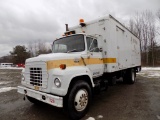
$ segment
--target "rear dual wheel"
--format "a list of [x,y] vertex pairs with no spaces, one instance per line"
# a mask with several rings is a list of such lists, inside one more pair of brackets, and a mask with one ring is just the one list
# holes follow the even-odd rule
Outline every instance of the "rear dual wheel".
[[135,83],[136,73],[134,69],[128,69],[125,74],[123,78],[124,83],[134,84]]
[[136,74],[134,69],[131,69],[129,72],[129,82],[130,84],[134,84],[135,82],[135,76],[136,78],[135,74]]

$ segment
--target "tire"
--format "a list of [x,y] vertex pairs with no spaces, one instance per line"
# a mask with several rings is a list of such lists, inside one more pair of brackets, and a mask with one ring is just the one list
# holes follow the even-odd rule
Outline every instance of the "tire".
[[41,102],[38,100],[29,96],[26,96],[28,100],[32,103],[36,104],[40,104]]
[[92,92],[90,87],[88,83],[82,80],[80,80],[75,83],[70,91],[68,98],[68,100],[67,104],[69,117],[73,120],[77,120],[85,116],[86,113],[88,112],[91,101],[92,96]]
[[134,69],[130,69],[128,75],[129,73],[129,79],[128,80],[130,81],[127,81],[131,84],[134,84],[135,82],[135,74],[136,74]]
[[134,84],[135,82],[136,74],[134,69],[128,69],[125,74],[123,78],[123,82],[125,83]]

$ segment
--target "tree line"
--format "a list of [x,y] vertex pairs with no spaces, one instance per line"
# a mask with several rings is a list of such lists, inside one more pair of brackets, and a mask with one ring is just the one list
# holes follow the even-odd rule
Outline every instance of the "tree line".
[[9,55],[1,57],[0,59],[0,63],[5,63],[3,62],[18,64],[24,64],[26,59],[29,58],[37,56],[41,54],[46,54],[51,53],[51,46],[46,44],[47,43],[40,41],[42,40],[38,40],[38,41],[33,42],[35,43],[29,42],[29,45],[28,43],[27,47],[23,45],[18,45],[14,47],[12,51],[10,51]]

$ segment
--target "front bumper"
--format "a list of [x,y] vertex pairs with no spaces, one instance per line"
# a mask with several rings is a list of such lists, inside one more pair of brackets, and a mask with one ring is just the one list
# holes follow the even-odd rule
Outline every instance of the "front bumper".
[[[63,107],[63,97],[61,97],[45,93],[31,89],[21,86],[18,86],[18,92],[25,95],[29,96],[38,100],[49,104],[57,107]],[[45,96],[45,99],[42,99],[42,96]]]

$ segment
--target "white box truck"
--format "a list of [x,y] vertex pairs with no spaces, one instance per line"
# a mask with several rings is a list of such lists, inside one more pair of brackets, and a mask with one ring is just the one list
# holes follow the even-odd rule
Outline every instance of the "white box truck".
[[113,79],[122,77],[124,82],[132,84],[135,82],[136,72],[140,72],[141,68],[140,44],[140,40],[118,21],[110,15],[88,22],[84,22],[83,18],[80,21],[80,25],[70,28],[66,24],[66,31],[64,37],[57,39],[53,42],[51,54],[41,55],[31,58],[27,59],[25,63],[25,68],[22,72],[21,86],[18,86],[18,92],[25,95],[28,99],[30,101],[34,103],[41,101],[57,107],[61,107],[66,108],[68,112],[71,119],[79,119],[87,113],[92,97],[96,90],[106,89],[108,83],[113,84]]

